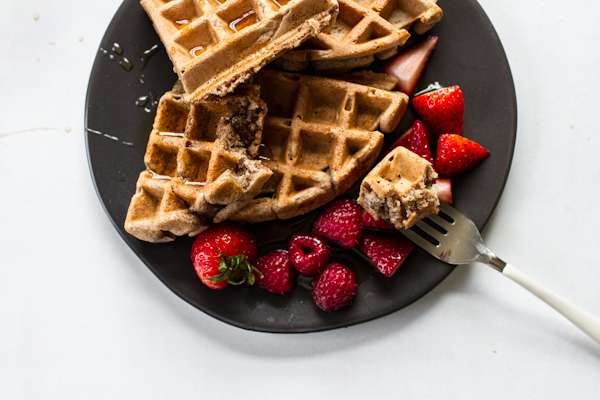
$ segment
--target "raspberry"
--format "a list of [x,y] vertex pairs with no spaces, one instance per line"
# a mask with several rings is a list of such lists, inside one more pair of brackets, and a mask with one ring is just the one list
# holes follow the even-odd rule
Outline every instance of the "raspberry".
[[255,262],[256,269],[262,273],[262,277],[256,274],[256,281],[262,285],[268,292],[282,294],[293,289],[296,272],[292,267],[287,251],[279,251],[269,253],[258,258]]
[[294,268],[301,274],[308,276],[312,276],[316,274],[325,267],[330,257],[330,251],[325,241],[321,238],[313,234],[296,234],[290,241],[288,248],[290,256],[290,260]]
[[326,237],[336,244],[343,248],[348,249],[354,247],[361,234],[362,224],[362,209],[357,203],[347,198],[341,198],[334,201],[327,206],[316,219],[313,226],[313,233],[317,235]]
[[357,279],[354,271],[344,264],[334,262],[327,265],[315,278],[312,285],[312,296],[318,307],[326,311],[334,311],[339,310],[347,306],[351,302],[355,295],[357,290]]

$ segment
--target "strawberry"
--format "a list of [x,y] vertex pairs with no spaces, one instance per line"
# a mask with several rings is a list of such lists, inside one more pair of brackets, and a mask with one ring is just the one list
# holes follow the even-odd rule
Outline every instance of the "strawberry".
[[451,178],[436,178],[433,183],[438,185],[438,195],[439,199],[449,205],[453,205],[453,199],[451,182]]
[[318,307],[326,311],[336,311],[348,306],[356,294],[357,288],[357,279],[353,270],[344,264],[338,263],[330,263],[314,279],[312,285],[312,296]]
[[437,156],[435,164],[437,172],[441,175],[448,176],[452,176],[460,174],[470,169],[479,163],[490,154],[488,150],[476,143],[459,135],[445,134],[439,136]]
[[384,219],[376,220],[374,218],[368,211],[365,211],[364,214],[362,222],[363,226],[378,228],[382,229],[395,230],[396,228],[385,220]]
[[331,254],[326,242],[318,236],[313,234],[296,234],[290,241],[288,248],[291,263],[296,270],[301,274],[307,276],[313,276],[323,269],[329,260]]
[[402,53],[385,64],[381,71],[399,78],[395,88],[410,96],[413,92],[422,74],[431,54],[435,48],[439,38],[435,36],[430,36],[425,39],[415,44]]
[[407,239],[400,237],[391,237],[368,233],[363,233],[358,243],[359,249],[366,254],[368,258],[372,260],[381,273],[387,277],[392,276],[400,267],[414,247],[415,245]]
[[462,130],[464,109],[464,101],[462,92],[459,86],[454,86],[446,88],[441,88],[440,84],[430,86],[438,89],[417,96],[413,98],[413,104],[417,112],[427,125],[428,124],[437,134],[462,134]]
[[429,135],[429,128],[424,125],[420,120],[416,120],[409,131],[398,140],[388,151],[388,153],[394,148],[398,146],[402,146],[415,153],[431,163],[432,165],[434,162],[431,153],[431,151],[428,140]]
[[314,222],[312,230],[314,234],[325,237],[341,247],[347,249],[354,247],[361,233],[362,225],[362,208],[355,202],[347,198],[339,198],[327,205]]
[[261,274],[255,272],[257,282],[263,286],[268,292],[282,294],[289,291],[293,288],[296,272],[291,265],[288,252],[284,251],[277,251],[269,253],[258,258],[255,263],[255,267]]
[[220,223],[212,226],[198,235],[193,243],[191,251],[191,257],[196,273],[204,284],[213,289],[222,289],[229,284],[254,283],[255,279],[253,272],[257,269],[251,265],[257,257],[257,247],[254,239],[249,232],[239,226],[229,223]]

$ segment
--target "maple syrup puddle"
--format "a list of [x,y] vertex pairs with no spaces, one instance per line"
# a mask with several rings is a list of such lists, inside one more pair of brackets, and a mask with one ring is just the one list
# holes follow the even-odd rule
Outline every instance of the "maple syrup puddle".
[[236,32],[238,32],[245,28],[256,24],[258,20],[256,14],[254,10],[250,10],[245,13],[240,17],[233,20],[229,23],[229,27]]

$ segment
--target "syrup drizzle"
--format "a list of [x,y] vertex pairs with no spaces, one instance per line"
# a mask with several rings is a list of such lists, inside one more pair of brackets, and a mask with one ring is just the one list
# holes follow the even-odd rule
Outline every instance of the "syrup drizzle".
[[171,180],[171,177],[167,175],[162,175],[158,174],[155,172],[151,170],[147,170],[152,174],[152,179],[170,180]]
[[203,46],[199,46],[192,48],[189,53],[195,58],[199,56],[201,54],[206,50]]
[[[118,63],[128,72],[132,70],[133,66],[131,62],[127,57],[123,56],[123,58]],[[118,55],[123,55],[123,49],[121,45],[117,43],[113,43],[111,51]],[[111,61],[114,61],[116,58],[114,54],[111,54],[105,49],[100,46],[99,51],[108,56]]]
[[237,32],[241,31],[241,30],[254,24],[257,22],[257,17],[255,11],[251,9],[240,17],[235,19],[229,23],[229,27],[233,30]]
[[32,128],[15,131],[12,132],[0,133],[0,138],[22,133],[33,132],[39,130],[54,130],[59,128],[49,127],[38,127],[36,128]]
[[121,55],[123,53],[123,49],[120,44],[116,43],[113,43],[112,50],[114,52],[119,55]]
[[145,50],[140,47],[138,47],[138,51],[137,53],[140,58],[142,64],[140,69],[143,70],[145,67],[150,57],[157,53],[160,48],[158,44],[156,44],[149,48],[149,49]]
[[[154,90],[150,90],[149,94],[144,96],[140,96],[135,102],[136,106],[143,107],[144,107],[144,112],[150,113],[154,107],[158,104],[159,100],[158,96]],[[149,105],[151,107],[145,107],[143,106]]]
[[159,132],[159,135],[164,136],[177,137],[181,137],[181,138],[185,137],[185,134],[183,133],[165,132]]
[[126,58],[128,57],[123,57],[123,58],[120,62],[119,60],[119,65],[120,65],[128,72],[132,70],[133,66],[133,64]]
[[181,20],[175,21],[176,24],[178,29],[182,29],[184,27],[189,24],[189,20],[188,19],[185,19]]
[[134,146],[134,144],[130,142],[123,141],[118,138],[114,136],[103,133],[97,130],[89,129],[91,128],[86,128],[86,131],[93,133],[100,136],[105,137],[114,141],[130,146]]

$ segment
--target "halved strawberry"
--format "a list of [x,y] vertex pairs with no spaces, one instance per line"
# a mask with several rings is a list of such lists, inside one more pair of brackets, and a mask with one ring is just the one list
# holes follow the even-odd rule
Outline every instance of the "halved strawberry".
[[427,125],[428,124],[437,134],[462,134],[462,130],[464,109],[464,101],[462,92],[459,86],[455,86],[444,88],[438,85],[439,89],[419,95],[413,98],[413,104],[417,112]]
[[387,277],[392,276],[399,268],[406,259],[408,255],[415,246],[411,241],[401,237],[391,237],[369,233],[363,233],[358,243],[359,249],[366,254],[368,258],[372,260],[378,269]]
[[446,176],[453,176],[463,173],[478,164],[491,153],[477,143],[458,135],[454,134],[446,134],[439,137],[437,155],[435,164],[437,172],[441,175]]
[[365,211],[364,213],[362,222],[363,226],[378,228],[382,229],[395,230],[396,228],[384,219],[376,220],[374,218],[368,211]]
[[395,88],[410,96],[413,92],[421,76],[430,56],[435,48],[438,41],[438,36],[430,36],[410,47],[405,51],[385,64],[381,71],[399,78]]
[[388,153],[394,148],[400,145],[403,146],[433,164],[434,162],[432,157],[428,139],[430,135],[429,130],[420,120],[416,120],[409,131],[400,138],[388,151]]
[[438,187],[438,195],[439,199],[449,205],[453,205],[453,199],[451,182],[451,178],[437,178],[434,182]]

